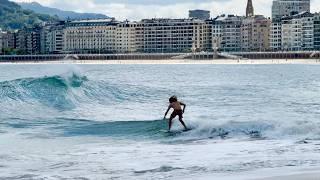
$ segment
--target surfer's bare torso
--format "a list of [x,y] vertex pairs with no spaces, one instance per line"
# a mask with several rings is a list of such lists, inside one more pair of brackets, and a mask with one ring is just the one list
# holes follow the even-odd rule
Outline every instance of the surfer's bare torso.
[[175,110],[182,110],[182,109],[181,105],[184,104],[178,101],[170,103],[169,108],[173,108]]

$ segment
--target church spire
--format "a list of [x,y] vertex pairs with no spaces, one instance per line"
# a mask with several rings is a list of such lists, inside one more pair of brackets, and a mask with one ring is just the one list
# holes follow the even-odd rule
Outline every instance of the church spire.
[[246,17],[254,16],[254,10],[252,2],[252,0],[248,0],[246,11]]

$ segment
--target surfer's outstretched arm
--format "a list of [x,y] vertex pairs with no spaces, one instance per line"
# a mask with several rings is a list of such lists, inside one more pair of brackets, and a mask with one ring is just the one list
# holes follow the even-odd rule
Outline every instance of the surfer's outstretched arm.
[[171,107],[170,105],[169,105],[167,110],[165,114],[163,119],[166,119],[166,117]]
[[183,107],[184,105],[183,110],[183,114],[185,112],[186,104],[185,104],[181,102],[180,103]]

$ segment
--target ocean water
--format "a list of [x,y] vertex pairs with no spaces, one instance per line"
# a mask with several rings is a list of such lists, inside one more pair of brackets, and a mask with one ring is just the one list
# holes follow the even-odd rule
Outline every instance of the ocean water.
[[[6,180],[15,179],[123,179],[255,179],[286,173],[295,173],[320,168],[320,66],[314,65],[70,65],[20,65],[0,65],[0,179]],[[172,133],[167,132],[167,122],[161,119],[168,105],[168,97],[175,95],[187,104],[185,122],[192,130],[184,133],[180,124],[175,120]]]

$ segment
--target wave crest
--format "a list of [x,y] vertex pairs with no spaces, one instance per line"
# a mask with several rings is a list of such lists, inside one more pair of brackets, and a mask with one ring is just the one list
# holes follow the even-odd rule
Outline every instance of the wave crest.
[[20,101],[30,103],[39,102],[48,106],[52,106],[58,108],[65,108],[69,106],[72,106],[72,102],[68,93],[72,88],[77,88],[81,87],[84,82],[88,80],[85,76],[79,76],[73,73],[71,75],[63,76],[57,76],[34,78],[26,78],[9,81],[0,82],[0,98],[6,101]]

